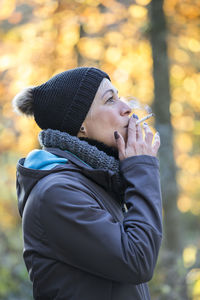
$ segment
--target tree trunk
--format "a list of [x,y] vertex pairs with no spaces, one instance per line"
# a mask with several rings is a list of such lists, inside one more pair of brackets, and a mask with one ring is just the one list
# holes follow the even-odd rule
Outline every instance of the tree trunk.
[[[153,62],[154,92],[154,97],[153,110],[156,115],[156,121],[155,126],[161,137],[161,146],[159,152],[160,162],[161,182],[163,199],[164,215],[164,233],[163,248],[165,252],[163,264],[165,264],[165,269],[168,273],[166,277],[167,282],[172,288],[176,286],[177,281],[176,276],[178,276],[177,269],[177,258],[181,256],[182,244],[180,226],[180,214],[177,208],[176,202],[177,204],[178,189],[176,181],[176,168],[173,150],[173,129],[171,123],[169,107],[170,105],[170,94],[169,71],[169,64],[167,50],[167,31],[163,7],[163,0],[152,0],[149,6],[150,32],[150,38],[152,50]],[[182,299],[187,299],[185,284],[183,281],[180,293],[182,294]],[[169,270],[172,265],[173,272]],[[177,299],[172,296],[170,299]]]
[[176,253],[180,251],[179,217],[179,215],[176,204],[178,192],[176,181],[176,169],[173,152],[173,131],[171,123],[169,110],[170,100],[169,69],[169,65],[167,51],[167,33],[165,19],[163,9],[163,0],[152,0],[149,11],[151,24],[150,36],[152,48],[153,62],[154,92],[154,97],[153,110],[156,115],[156,123],[155,125],[161,136],[161,146],[159,151],[161,170],[161,180],[163,196],[164,215],[165,225],[165,239],[166,247],[172,250]]

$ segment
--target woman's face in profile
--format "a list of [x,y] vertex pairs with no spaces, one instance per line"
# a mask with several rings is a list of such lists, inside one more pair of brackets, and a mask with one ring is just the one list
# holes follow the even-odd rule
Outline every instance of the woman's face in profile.
[[82,125],[84,126],[85,134],[84,136],[104,143],[109,146],[116,147],[116,143],[114,137],[114,131],[118,131],[123,136],[126,142],[127,131],[127,127],[129,120],[129,116],[131,112],[130,107],[126,103],[119,99],[117,90],[108,79],[104,78],[101,83],[98,89],[91,107],[87,115],[85,120]]

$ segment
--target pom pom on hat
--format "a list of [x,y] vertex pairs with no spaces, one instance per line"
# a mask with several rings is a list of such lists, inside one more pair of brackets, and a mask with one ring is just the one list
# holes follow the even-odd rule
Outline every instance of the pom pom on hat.
[[34,86],[30,86],[30,87],[25,88],[15,96],[12,102],[15,113],[16,112],[19,114],[24,114],[28,116],[32,116],[34,115],[33,104],[34,100],[33,99],[33,90]]

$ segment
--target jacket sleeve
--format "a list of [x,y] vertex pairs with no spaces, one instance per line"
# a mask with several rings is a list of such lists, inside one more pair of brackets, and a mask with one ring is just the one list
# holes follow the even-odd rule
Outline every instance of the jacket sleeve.
[[51,184],[47,184],[42,189],[40,194],[41,200],[41,218],[47,237],[48,241],[58,260],[95,275],[111,280],[136,284],[149,281],[152,277],[160,246],[162,230],[162,220],[161,196],[159,178],[158,160],[154,157],[143,155],[128,158],[121,162],[121,171],[124,177],[126,183],[125,196],[125,202],[129,211],[125,212],[123,223],[116,222],[108,212],[100,207],[86,187],[77,188],[77,182],[67,180],[67,185],[62,183],[67,179],[62,177],[62,173],[58,174],[57,179]]

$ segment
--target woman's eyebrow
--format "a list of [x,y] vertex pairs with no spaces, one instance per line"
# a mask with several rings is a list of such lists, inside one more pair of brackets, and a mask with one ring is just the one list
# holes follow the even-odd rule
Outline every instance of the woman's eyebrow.
[[115,91],[118,95],[118,91],[113,89],[109,89],[107,90],[106,90],[102,96],[103,99],[105,95],[105,94],[109,92],[112,92],[114,95]]

